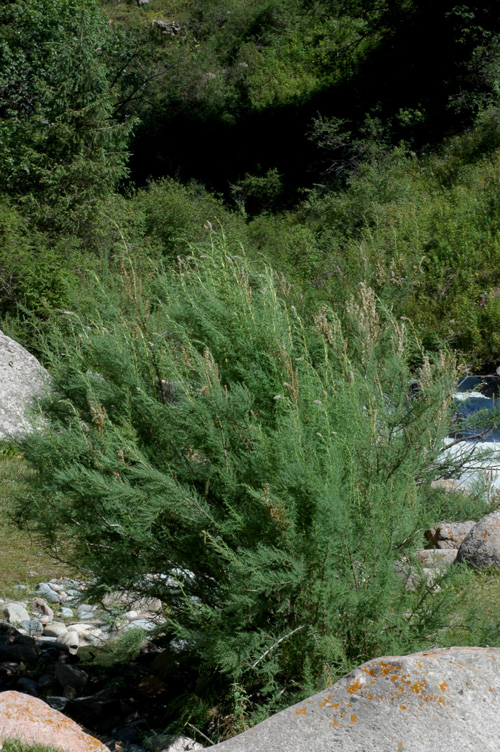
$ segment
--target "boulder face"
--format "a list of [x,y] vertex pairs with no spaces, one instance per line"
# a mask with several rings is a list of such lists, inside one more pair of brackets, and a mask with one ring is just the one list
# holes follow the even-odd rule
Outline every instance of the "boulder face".
[[36,358],[18,343],[7,336],[0,329],[0,440],[7,440],[13,437],[18,437],[31,428],[26,416],[26,408],[35,399],[43,393],[48,377],[48,373],[41,365]]
[[500,649],[455,647],[421,652],[406,656],[377,658],[362,665],[328,689],[279,713],[240,735],[210,748],[224,752],[335,752],[448,752],[454,748],[463,752],[496,752],[500,747],[500,728],[498,721],[500,706]]
[[464,521],[466,522],[444,523],[440,523],[434,528],[432,528],[425,533],[427,539],[439,549],[458,549],[467,535],[476,524],[474,521]]
[[14,691],[0,692],[0,742],[9,739],[17,739],[27,744],[38,744],[52,747],[63,752],[109,752],[107,748],[96,739],[83,732],[77,724],[58,711],[53,709],[40,699]]
[[500,567],[500,509],[480,519],[464,539],[458,551],[456,561],[465,563],[473,567],[480,568],[486,568],[490,566]]

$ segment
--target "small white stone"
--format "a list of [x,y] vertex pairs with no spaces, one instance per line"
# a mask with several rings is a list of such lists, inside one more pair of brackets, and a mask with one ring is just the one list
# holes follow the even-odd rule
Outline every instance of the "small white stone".
[[63,634],[67,632],[68,630],[66,625],[60,622],[53,622],[52,624],[45,626],[44,631],[44,635],[49,636],[59,637]]
[[75,655],[80,645],[80,641],[79,634],[75,631],[67,631],[58,638],[58,642],[67,645],[70,653]]
[[58,581],[51,580],[49,584],[52,590],[53,590],[58,593],[63,590],[63,586],[56,582]]

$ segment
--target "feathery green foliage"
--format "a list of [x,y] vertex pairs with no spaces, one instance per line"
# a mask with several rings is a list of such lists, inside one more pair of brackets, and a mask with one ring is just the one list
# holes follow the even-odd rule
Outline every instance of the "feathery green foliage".
[[[267,702],[328,683],[351,666],[376,654],[402,652],[427,644],[446,623],[446,602],[451,586],[444,576],[439,594],[426,584],[411,593],[394,564],[419,546],[422,528],[444,511],[429,481],[440,474],[440,443],[447,431],[454,374],[452,359],[442,354],[435,364],[421,351],[406,324],[379,307],[372,291],[364,285],[349,303],[345,326],[326,306],[305,322],[291,303],[289,285],[270,270],[256,274],[241,256],[229,255],[215,233],[212,244],[181,261],[177,275],[158,278],[151,300],[142,299],[132,273],[126,279],[127,292],[135,307],[135,318],[112,309],[93,321],[69,317],[47,344],[55,391],[43,403],[50,430],[33,432],[21,444],[35,474],[30,494],[19,500],[18,515],[53,544],[64,543],[75,560],[95,574],[94,592],[120,587],[163,599],[171,637],[183,640],[209,675],[226,677]],[[418,395],[409,399],[412,379]],[[418,359],[421,366],[413,372],[409,365]]]

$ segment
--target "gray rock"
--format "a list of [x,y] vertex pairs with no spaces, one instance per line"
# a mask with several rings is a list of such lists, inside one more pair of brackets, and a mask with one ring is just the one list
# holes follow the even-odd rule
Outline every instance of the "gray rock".
[[27,620],[24,620],[19,623],[19,626],[25,630],[29,636],[34,636],[42,634],[44,627],[38,619],[31,619]]
[[426,567],[430,568],[434,567],[442,571],[446,566],[450,566],[455,561],[457,554],[457,549],[453,548],[447,549],[421,549],[416,551],[416,554],[422,564]]
[[68,665],[63,661],[59,660],[55,666],[55,677],[63,689],[64,695],[72,697],[82,692],[88,683],[88,676],[86,672],[72,665]]
[[69,626],[68,629],[77,632],[81,638],[85,638],[89,635],[100,637],[102,634],[102,630],[96,624],[80,623],[74,623]]
[[77,614],[79,618],[82,618],[82,614],[93,614],[96,610],[96,606],[89,604],[80,604],[77,608]]
[[52,708],[61,712],[65,710],[66,706],[68,703],[68,698],[60,696],[51,696],[44,698],[44,701]]
[[43,635],[39,635],[36,639],[37,639],[37,643],[39,643],[43,645],[45,643],[55,643],[57,640],[57,638],[52,636]]
[[22,621],[30,621],[30,616],[24,604],[16,602],[10,602],[4,605],[2,610],[4,618],[11,624],[17,625]]
[[54,617],[54,613],[52,609],[48,604],[45,599],[39,597],[35,597],[32,601],[31,606],[32,610],[37,613],[43,616],[48,616],[51,621]]
[[38,680],[38,685],[41,690],[48,690],[53,688],[57,683],[55,676],[51,674],[43,674]]
[[426,538],[439,549],[458,549],[465,538],[476,523],[473,521],[464,521],[466,522],[440,523],[433,528],[430,528],[425,534]]
[[134,610],[140,613],[145,612],[158,613],[162,611],[163,606],[161,600],[154,598],[140,598],[131,602],[129,606],[129,610]]
[[70,654],[76,654],[80,646],[80,638],[78,633],[72,630],[70,630],[60,636],[57,640],[60,644],[67,646]]
[[58,594],[53,590],[49,584],[45,583],[41,583],[37,586],[36,591],[37,593],[50,603],[60,603],[60,599]]
[[48,583],[52,590],[54,590],[56,593],[60,593],[61,591],[65,591],[63,586],[59,581],[52,579]]
[[78,588],[82,586],[82,582],[77,580],[67,578],[69,579],[58,580],[54,579],[48,582],[51,584],[55,582],[61,585],[62,588],[66,591],[73,589],[74,593],[78,593]]
[[62,618],[66,618],[68,619],[73,617],[74,615],[74,611],[70,608],[66,607],[62,607],[60,611],[60,615]]
[[458,551],[456,562],[464,562],[471,566],[479,568],[486,568],[490,566],[500,567],[500,509],[481,519],[471,530],[463,541]]
[[97,725],[110,727],[111,726],[116,726],[116,722],[122,717],[122,704],[119,698],[110,696],[109,689],[104,689],[99,692],[89,696],[75,698],[70,705],[72,717],[83,725],[91,726],[95,728]]
[[68,628],[64,623],[60,622],[54,622],[44,627],[44,635],[51,637],[59,638],[68,632]]
[[[26,644],[14,643],[15,644],[0,645],[0,662],[24,663],[31,666],[37,663],[39,658],[39,650],[35,644],[24,643]],[[24,639],[30,639],[28,636]]]
[[34,357],[18,343],[10,338],[0,331],[0,440],[4,440],[21,435],[32,429],[27,416],[28,408],[45,390],[49,382],[49,374]]
[[137,619],[130,622],[124,626],[122,632],[128,632],[134,629],[141,629],[147,632],[153,631],[157,626],[154,622],[142,619]]
[[195,751],[203,749],[204,746],[190,738],[182,736],[175,739],[171,737],[172,741],[168,742],[167,740],[167,745],[162,750],[162,752],[188,752]]
[[449,752],[454,749],[464,752],[497,752],[500,747],[500,729],[498,723],[500,700],[500,648],[457,647],[425,651],[408,656],[378,658],[362,665],[328,689],[275,715],[231,740],[212,746],[214,752],[356,752]]
[[80,611],[77,615],[79,619],[85,622],[91,621],[95,616],[95,613],[93,612]]
[[435,581],[444,569],[444,567],[430,566],[423,566],[421,569],[414,566],[408,558],[404,557],[402,560],[395,562],[394,569],[404,583],[406,588],[411,591],[415,591],[424,584],[430,587],[434,586],[433,588],[435,592],[439,592],[440,588],[439,585],[434,585]]
[[73,588],[70,587],[65,589],[66,595],[66,600],[72,600],[79,596],[80,596],[80,592],[77,590]]

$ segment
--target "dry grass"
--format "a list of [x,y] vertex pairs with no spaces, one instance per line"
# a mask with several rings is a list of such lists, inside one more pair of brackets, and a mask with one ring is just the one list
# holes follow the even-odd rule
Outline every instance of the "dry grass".
[[0,748],[1,752],[62,752],[51,747],[47,747],[39,745],[28,745],[18,740],[11,739],[0,742]]
[[13,525],[10,519],[14,498],[17,494],[22,493],[26,485],[27,468],[22,456],[14,454],[4,447],[0,454],[0,596],[12,597],[15,593],[19,598],[19,592],[13,591],[13,586],[19,584],[31,586],[54,577],[76,576],[74,572],[48,555],[39,543],[31,538],[25,531],[21,531]]

